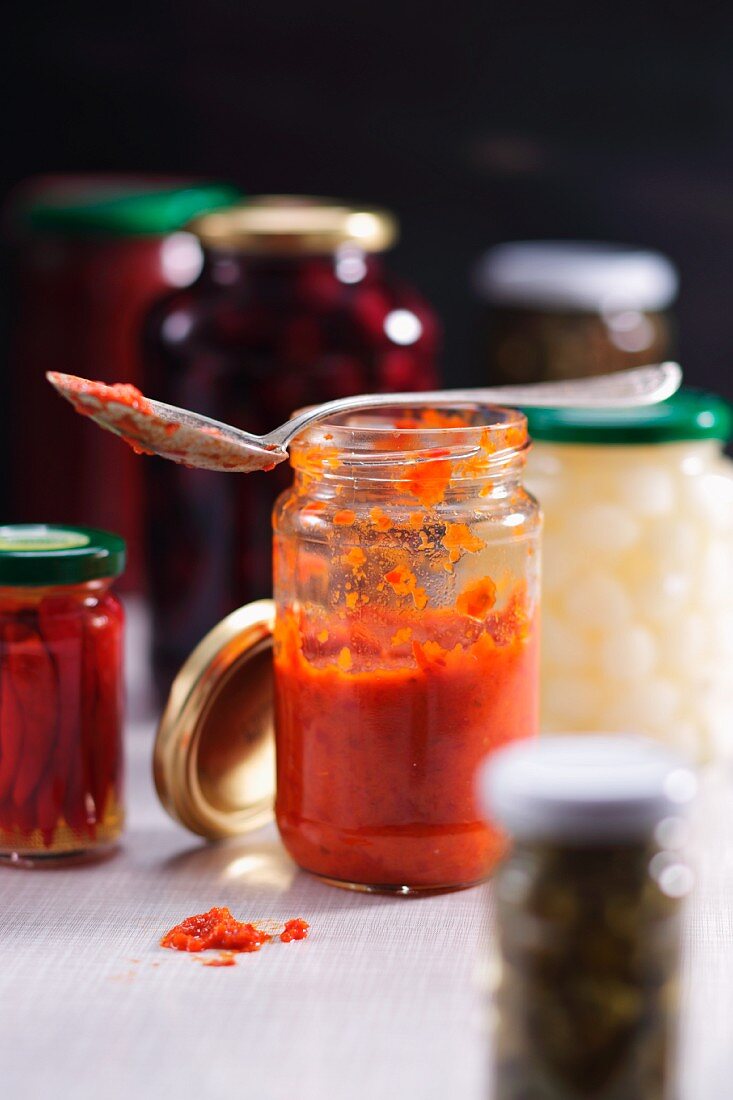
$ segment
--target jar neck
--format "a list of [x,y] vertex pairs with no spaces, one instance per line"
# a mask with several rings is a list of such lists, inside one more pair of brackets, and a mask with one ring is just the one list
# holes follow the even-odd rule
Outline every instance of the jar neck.
[[418,405],[419,397],[414,408],[389,406],[349,416],[332,424],[316,424],[294,440],[290,450],[296,490],[336,493],[347,487],[379,496],[405,497],[429,506],[455,497],[505,495],[520,487],[528,446],[525,417],[516,411],[486,406],[467,406],[451,410]]
[[355,473],[344,467],[335,466],[325,470],[308,465],[294,470],[293,488],[297,495],[326,499],[341,497],[347,492],[377,500],[402,501],[416,508],[422,505],[426,507],[476,497],[487,501],[503,499],[521,490],[523,482],[524,456],[518,456],[515,461],[501,465],[482,475],[461,475],[460,464],[440,459],[417,460],[400,466],[361,468]]
[[331,253],[315,254],[296,252],[285,254],[250,253],[233,249],[205,247],[204,251],[201,281],[220,286],[232,286],[253,280],[265,285],[288,287],[310,273],[314,276],[331,277],[346,285],[357,284],[378,274],[381,268],[381,256],[367,253],[357,246],[348,244]]
[[98,597],[104,595],[110,588],[116,578],[99,578],[93,580],[72,584],[64,584],[25,586],[6,586],[0,585],[0,605],[19,604],[26,606],[34,606],[50,598],[67,599],[73,601],[83,601],[92,597]]

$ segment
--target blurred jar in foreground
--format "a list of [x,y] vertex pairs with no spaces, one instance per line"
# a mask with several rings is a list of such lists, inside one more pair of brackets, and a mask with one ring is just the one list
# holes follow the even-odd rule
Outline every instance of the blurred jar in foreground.
[[475,799],[475,771],[486,754],[509,741],[534,735],[537,721],[538,639],[537,614],[539,516],[536,504],[521,486],[527,441],[524,416],[490,406],[441,411],[418,406],[413,411],[386,408],[369,415],[349,416],[309,429],[291,447],[295,485],[280,498],[275,511],[275,721],[277,776],[276,817],[283,843],[298,865],[336,885],[401,893],[467,886],[485,877],[503,852],[500,838],[482,822]]
[[676,1073],[681,900],[691,891],[692,874],[680,852],[688,834],[684,810],[695,794],[695,777],[670,753],[644,738],[588,736],[584,738],[552,737],[506,749],[488,763],[481,777],[481,792],[489,821],[503,825],[516,844],[494,880],[497,934],[493,1019],[495,1100],[560,1099],[602,1097],[606,1100],[673,1100]]
[[119,537],[94,529],[36,525],[0,526],[0,859],[23,864],[47,864],[67,858],[107,850],[116,842],[123,828],[122,788],[122,608],[109,587],[124,567],[125,545]]
[[[435,386],[439,327],[431,310],[416,292],[391,276],[379,255],[395,240],[396,224],[388,213],[308,198],[275,197],[258,199],[196,220],[190,227],[204,245],[204,271],[192,288],[169,295],[152,313],[146,328],[152,395],[260,434],[287,420],[296,407],[361,392],[427,389]],[[147,465],[151,494],[150,563],[152,577],[154,657],[159,686],[164,690],[191,649],[216,622],[239,605],[271,593],[271,511],[275,498],[289,482],[287,470],[235,478],[153,461]]]
[[193,282],[201,268],[201,250],[195,238],[178,230],[195,214],[232,201],[239,193],[224,185],[130,176],[50,176],[29,180],[15,192],[5,215],[15,257],[13,326],[11,332],[11,515],[15,521],[34,522],[39,518],[119,529],[131,547],[130,563],[122,586],[135,592],[143,589],[143,471],[132,453],[122,454],[115,440],[94,425],[74,420],[45,380],[45,371],[56,370],[113,382],[125,380],[146,389],[140,354],[140,329],[147,309],[164,291]]
[[544,731],[637,731],[657,737],[701,762],[733,753],[733,466],[721,449],[733,433],[731,407],[715,396],[686,389],[661,405],[635,410],[528,410],[530,433],[535,442],[527,466],[527,485],[539,500],[544,513],[543,628],[541,726]]
[[673,351],[673,327],[668,311],[677,295],[678,275],[670,260],[659,253],[614,245],[585,242],[542,241],[506,243],[490,249],[478,265],[473,285],[488,307],[482,352],[484,378],[493,383],[516,383],[581,377],[663,361]]

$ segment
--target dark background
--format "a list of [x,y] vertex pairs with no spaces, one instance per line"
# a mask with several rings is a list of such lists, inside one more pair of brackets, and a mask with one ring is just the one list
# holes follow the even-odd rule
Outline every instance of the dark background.
[[587,237],[655,246],[670,254],[681,266],[680,352],[689,380],[733,394],[728,352],[733,316],[733,85],[731,16],[727,4],[666,6],[664,11],[595,4],[517,4],[455,3],[444,6],[307,2],[238,3],[233,0],[97,3],[31,3],[6,14],[3,28],[5,91],[3,192],[29,174],[48,171],[147,170],[233,179],[249,192],[286,191],[353,197],[395,208],[404,231],[391,265],[426,292],[446,323],[446,376],[455,383],[477,378],[475,306],[471,301],[468,273],[475,258],[494,241],[528,237]]

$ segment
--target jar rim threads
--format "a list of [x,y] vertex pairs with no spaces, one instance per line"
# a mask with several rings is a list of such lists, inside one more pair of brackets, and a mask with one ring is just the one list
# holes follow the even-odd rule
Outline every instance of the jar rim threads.
[[518,457],[522,463],[529,444],[526,415],[517,410],[497,406],[463,403],[439,410],[428,403],[420,404],[419,395],[412,408],[386,406],[366,413],[346,414],[330,422],[313,425],[291,444],[291,463],[295,469],[324,476],[355,476],[349,471],[358,471],[363,475],[372,469],[385,476],[384,470],[395,470],[393,480],[400,481],[399,468],[413,468],[418,464],[438,461],[452,464],[450,480],[456,481],[486,477],[512,464]]

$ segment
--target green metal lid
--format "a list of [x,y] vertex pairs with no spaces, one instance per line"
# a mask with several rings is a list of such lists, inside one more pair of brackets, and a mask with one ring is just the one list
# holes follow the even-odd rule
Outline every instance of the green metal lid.
[[119,236],[162,235],[176,231],[196,216],[231,204],[242,197],[236,188],[225,184],[207,183],[172,186],[150,181],[122,179],[108,181],[78,180],[76,184],[59,182],[30,192],[26,200],[21,202],[19,212],[21,222],[31,229],[67,236],[87,236],[102,235]]
[[528,422],[529,435],[535,440],[570,443],[614,445],[656,443],[710,439],[728,441],[733,437],[733,406],[718,395],[686,388],[662,403],[633,409],[596,409],[540,408],[524,409]]
[[126,549],[124,540],[117,535],[92,528],[37,524],[0,525],[0,585],[13,586],[37,586],[75,584],[96,579],[117,577],[124,570]]

